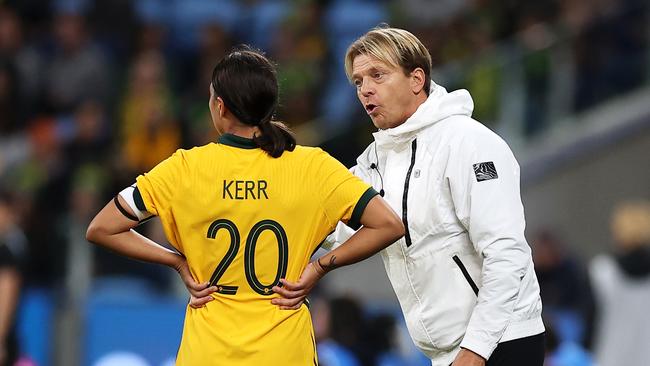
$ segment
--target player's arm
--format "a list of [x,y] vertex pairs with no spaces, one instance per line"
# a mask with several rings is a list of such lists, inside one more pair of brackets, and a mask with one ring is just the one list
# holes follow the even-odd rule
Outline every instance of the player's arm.
[[307,265],[298,282],[294,283],[282,279],[282,287],[276,286],[272,289],[283,297],[272,299],[272,304],[279,305],[281,309],[297,309],[314,286],[326,273],[336,268],[356,263],[369,257],[385,248],[403,236],[406,231],[400,218],[380,196],[376,195],[368,203],[360,218],[361,228],[340,246]]
[[212,299],[208,294],[217,290],[208,288],[206,284],[199,284],[192,278],[185,258],[180,254],[168,249],[144,236],[132,229],[152,215],[138,209],[131,198],[134,187],[128,187],[106,205],[94,218],[87,229],[86,236],[88,241],[105,247],[124,256],[143,261],[165,265],[175,269],[180,275],[193,297],[192,301],[195,307],[201,306]]

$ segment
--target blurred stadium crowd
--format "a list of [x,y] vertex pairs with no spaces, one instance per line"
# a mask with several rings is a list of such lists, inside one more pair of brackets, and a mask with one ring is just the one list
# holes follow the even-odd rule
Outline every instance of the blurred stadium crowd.
[[[468,88],[475,99],[475,118],[507,134],[507,87],[522,97],[518,131],[522,139],[532,139],[556,118],[581,111],[647,83],[649,71],[650,3],[642,0],[567,0],[563,1],[443,0],[366,1],[320,0],[138,0],[0,0],[0,188],[3,208],[12,213],[0,216],[1,228],[12,227],[10,241],[16,257],[20,257],[24,288],[39,287],[51,288],[57,303],[83,302],[93,281],[117,275],[140,279],[154,293],[171,293],[175,275],[166,269],[128,261],[92,247],[83,238],[89,220],[115,193],[176,150],[216,140],[207,109],[209,76],[216,61],[235,44],[247,43],[263,50],[280,65],[281,105],[278,117],[296,129],[300,142],[316,142],[348,165],[367,143],[371,126],[345,77],[342,62],[346,48],[356,37],[382,22],[413,31],[430,50],[436,67],[434,78],[449,89]],[[555,233],[548,232],[532,237],[544,303],[561,320],[558,335],[575,342],[577,365],[589,365],[589,354],[578,351],[591,348],[593,304],[583,265]],[[396,321],[390,316],[373,316],[361,327],[359,299],[322,299],[320,304],[344,320],[327,318],[330,343],[324,343],[323,365],[398,365],[405,360],[377,357],[379,348],[390,349],[391,338],[383,333]],[[338,352],[339,361],[325,362],[327,352]],[[345,364],[342,347],[356,360]],[[153,224],[142,229],[161,235]]]

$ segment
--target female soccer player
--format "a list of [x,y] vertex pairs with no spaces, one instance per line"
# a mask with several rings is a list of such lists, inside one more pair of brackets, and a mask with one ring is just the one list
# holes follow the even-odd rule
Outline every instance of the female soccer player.
[[[282,310],[270,302],[278,296],[272,290],[283,278],[296,282],[300,275],[321,278],[326,271],[362,260],[388,246],[405,233],[401,220],[371,187],[354,176],[341,164],[320,149],[296,145],[294,137],[284,125],[272,120],[278,101],[278,86],[274,65],[260,53],[247,49],[240,49],[229,54],[215,66],[211,80],[209,106],[213,124],[221,136],[217,142],[187,150],[180,150],[148,172],[136,178],[136,183],[121,192],[98,213],[88,228],[87,239],[131,258],[167,265],[178,270],[182,277],[191,275],[198,283],[209,283],[213,299],[201,308],[187,308],[182,339],[177,358],[177,365],[315,365],[317,361],[310,315],[306,305],[294,310]],[[323,240],[336,226],[339,220],[361,229],[339,248],[310,263],[310,258]],[[152,215],[159,216],[169,241],[178,252],[170,251],[131,229]]]

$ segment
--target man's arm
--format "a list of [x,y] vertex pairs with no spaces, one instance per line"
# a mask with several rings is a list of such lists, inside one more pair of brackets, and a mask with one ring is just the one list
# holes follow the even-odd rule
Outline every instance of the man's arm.
[[470,319],[461,347],[488,359],[498,344],[511,318],[523,277],[531,264],[530,249],[524,237],[524,213],[519,190],[519,167],[507,145],[495,135],[484,135],[459,145],[453,167],[448,176],[457,217],[467,229],[474,248],[483,257],[482,284],[478,297],[478,302]]

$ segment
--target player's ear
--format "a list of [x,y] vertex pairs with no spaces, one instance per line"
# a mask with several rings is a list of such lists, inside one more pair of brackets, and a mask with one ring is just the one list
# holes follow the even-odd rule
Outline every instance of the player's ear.
[[220,117],[223,118],[226,112],[226,108],[225,103],[224,103],[222,98],[221,97],[217,97],[215,102],[217,105],[217,110],[219,114]]

